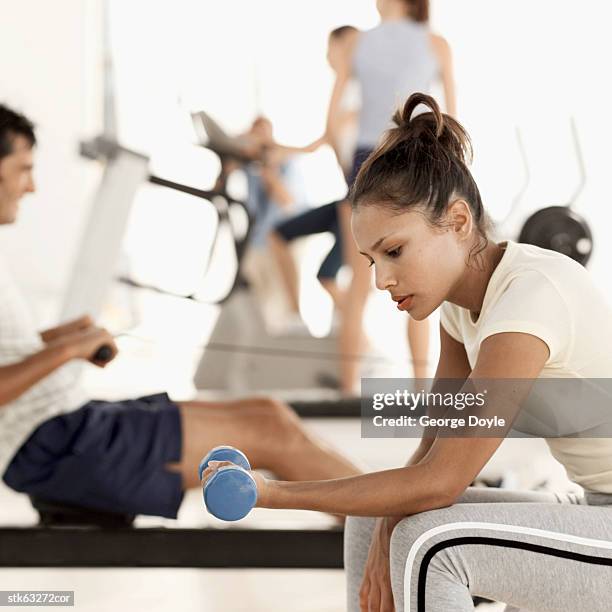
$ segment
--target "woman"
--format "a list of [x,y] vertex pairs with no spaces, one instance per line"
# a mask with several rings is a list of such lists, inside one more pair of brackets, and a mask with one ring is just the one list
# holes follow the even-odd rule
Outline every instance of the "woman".
[[[298,272],[294,258],[288,247],[289,242],[300,237],[325,232],[331,232],[336,240],[320,266],[316,277],[332,299],[335,309],[340,312],[343,306],[343,295],[336,282],[336,277],[343,264],[342,245],[338,215],[338,202],[333,202],[307,211],[279,224],[270,235],[270,243],[280,268],[290,307],[295,320],[300,320]],[[352,171],[357,128],[356,124],[358,115],[356,111],[358,93],[354,87],[345,88],[335,121],[333,146],[339,165],[348,183]],[[336,74],[344,60],[348,48],[358,30],[354,27],[345,25],[331,31],[328,38],[327,61]]]
[[[346,113],[343,106],[348,86],[356,80],[361,93],[361,104],[358,114],[358,132],[352,166],[346,180],[350,187],[361,165],[375,147],[397,105],[415,91],[428,91],[437,78],[443,85],[447,112],[455,115],[455,96],[451,56],[448,44],[443,38],[430,32],[428,24],[429,14],[429,0],[377,0],[376,5],[382,21],[378,26],[366,32],[343,28],[338,35],[331,37],[329,59],[336,76],[328,113],[326,135],[340,162],[343,158],[343,138]],[[294,309],[297,313],[297,277],[287,253],[286,243],[299,236],[326,231],[334,233],[336,242],[320,269],[318,278],[334,300],[340,314],[339,347],[340,357],[341,391],[352,394],[358,377],[359,362],[353,356],[360,354],[363,341],[362,319],[370,284],[370,275],[353,247],[350,232],[350,210],[347,201],[332,203],[305,213],[278,227],[271,242],[281,266]],[[427,377],[428,325],[409,320],[408,336],[416,378]],[[340,292],[336,285],[336,275],[343,262],[349,264],[354,272],[347,292]]]
[[[582,266],[560,254],[529,245],[493,242],[487,238],[487,218],[476,184],[466,164],[472,150],[466,131],[428,96],[415,93],[394,117],[395,125],[359,172],[352,193],[352,230],[360,252],[375,267],[377,288],[388,291],[398,307],[421,321],[441,305],[441,350],[434,389],[442,379],[456,379],[464,390],[482,381],[525,381],[524,387],[500,384],[488,403],[513,421],[521,409],[530,386],[552,376],[576,381],[612,377],[610,309]],[[612,593],[612,441],[609,437],[571,438],[578,424],[563,437],[546,439],[554,457],[564,465],[571,479],[585,489],[584,496],[474,488],[468,486],[494,453],[504,437],[456,437],[441,429],[427,432],[406,467],[334,480],[293,483],[268,481],[256,473],[260,507],[309,509],[349,515],[345,537],[345,564],[348,576],[348,610],[366,612],[415,611],[440,612],[473,610],[472,594],[531,610],[607,610]],[[429,107],[429,112],[413,115],[421,103]],[[585,413],[586,406],[573,406],[575,412]],[[206,480],[222,463],[203,475]]]

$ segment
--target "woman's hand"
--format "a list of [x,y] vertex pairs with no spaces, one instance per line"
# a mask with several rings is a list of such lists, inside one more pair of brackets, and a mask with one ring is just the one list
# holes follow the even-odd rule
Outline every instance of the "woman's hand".
[[324,134],[312,142],[304,146],[297,147],[282,145],[276,142],[270,149],[271,152],[275,152],[279,155],[278,162],[280,163],[286,160],[287,156],[294,154],[299,154],[312,153],[318,150],[322,146],[329,143],[327,134]]
[[304,147],[304,152],[309,153],[315,152],[317,150],[322,146],[328,143],[329,139],[328,140],[328,136],[325,132],[321,137],[310,143]]
[[[255,481],[257,488],[257,499],[255,507],[262,507],[264,504],[269,492],[269,481],[257,472],[251,470],[249,473]],[[205,486],[209,479],[222,467],[231,466],[240,467],[229,461],[210,461],[207,468],[202,473],[201,485]]]
[[390,541],[392,532],[399,519],[388,517],[378,519],[373,534],[363,580],[359,593],[360,607],[360,612],[395,612],[390,573]]

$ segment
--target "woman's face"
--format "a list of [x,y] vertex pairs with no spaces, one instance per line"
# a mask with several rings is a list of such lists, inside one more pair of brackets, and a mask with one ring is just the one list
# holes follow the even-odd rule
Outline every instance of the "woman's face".
[[464,236],[469,229],[465,224],[471,225],[471,217],[467,208],[467,218],[464,209],[452,211],[450,206],[442,228],[432,227],[420,210],[415,209],[399,214],[385,206],[370,205],[359,207],[353,211],[352,230],[359,250],[375,268],[376,287],[388,291],[391,298],[399,309],[407,311],[416,320],[423,320],[439,307],[460,281],[465,269],[466,256]]
[[264,117],[259,117],[254,120],[249,133],[257,139],[260,144],[269,145],[273,144],[273,129],[270,120]]

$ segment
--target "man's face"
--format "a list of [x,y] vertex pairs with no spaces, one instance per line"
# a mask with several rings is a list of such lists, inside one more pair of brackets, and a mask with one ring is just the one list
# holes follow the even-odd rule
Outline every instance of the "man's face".
[[16,135],[13,140],[12,152],[7,156],[0,158],[0,224],[10,224],[16,221],[19,202],[24,195],[36,191],[33,179],[33,152],[31,144],[24,136]]

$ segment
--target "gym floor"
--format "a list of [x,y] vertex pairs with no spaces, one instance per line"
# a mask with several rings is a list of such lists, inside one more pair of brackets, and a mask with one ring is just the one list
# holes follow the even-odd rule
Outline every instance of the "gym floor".
[[[344,608],[344,575],[340,570],[289,570],[59,569],[0,569],[0,589],[75,590],[75,609],[84,612],[102,612],[128,609],[134,612],[166,612],[171,609],[180,612],[312,612],[341,612]],[[86,383],[94,396],[102,397],[102,389],[113,388],[113,396],[131,396],[138,392],[156,392],[161,382],[178,395],[188,394],[193,364],[187,355],[184,362],[177,362],[177,354],[170,355],[156,346],[127,342],[123,346],[122,359],[103,372],[88,369]],[[548,487],[558,490],[576,490],[566,478],[563,468],[550,457],[542,440],[505,440],[482,474],[490,479],[503,476],[512,487],[534,487],[546,480]],[[361,439],[358,419],[318,420],[308,420],[309,426],[349,455],[374,470],[400,465],[410,452],[416,441],[408,439]],[[275,511],[256,509],[244,521],[245,526],[286,527],[298,528],[330,524],[330,517],[306,511]],[[137,525],[179,527],[209,526],[214,520],[203,509],[199,491],[191,491],[186,497],[177,521],[147,517],[138,517]],[[27,499],[0,485],[0,504],[6,524],[34,524],[37,517]],[[483,612],[504,609],[498,603],[478,607]]]

